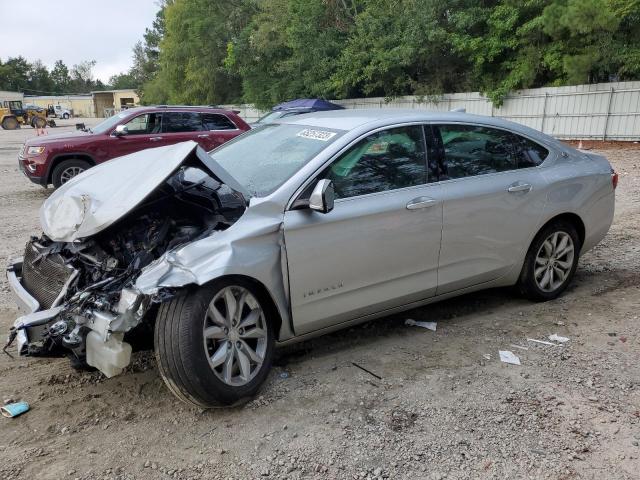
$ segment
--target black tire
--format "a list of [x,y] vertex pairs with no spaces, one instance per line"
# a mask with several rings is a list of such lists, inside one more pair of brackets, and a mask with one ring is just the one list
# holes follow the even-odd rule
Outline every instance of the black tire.
[[69,159],[63,161],[56,165],[52,173],[51,182],[55,188],[59,188],[62,185],[68,180],[66,172],[70,170],[78,169],[82,169],[84,171],[90,168],[91,164],[85,160],[77,159]]
[[15,117],[7,117],[5,118],[4,118],[1,125],[4,130],[12,130],[19,129],[20,125],[18,121]]
[[[536,236],[531,244],[527,253],[517,286],[522,294],[527,298],[534,301],[546,301],[554,299],[563,293],[572,280],[578,265],[579,257],[581,246],[580,238],[574,225],[569,222],[562,220],[557,220],[545,226]],[[571,266],[562,283],[550,291],[542,289],[535,277],[535,272],[537,267],[536,260],[546,240],[557,232],[561,232],[567,234],[571,239],[573,243],[573,256],[571,260]]]
[[69,115],[68,113],[64,113],[62,117],[63,117],[64,120],[69,119]]
[[[221,279],[212,282],[196,290],[187,292],[160,306],[155,325],[154,342],[156,359],[161,376],[172,393],[186,403],[205,408],[240,405],[251,399],[267,377],[272,364],[274,348],[274,312],[269,308],[270,304],[260,291],[249,281],[242,279]],[[240,287],[249,291],[258,302],[264,314],[264,327],[267,333],[264,357],[262,364],[258,366],[254,377],[244,385],[234,386],[228,384],[218,377],[209,363],[203,330],[207,310],[210,302],[217,294],[227,287]]]

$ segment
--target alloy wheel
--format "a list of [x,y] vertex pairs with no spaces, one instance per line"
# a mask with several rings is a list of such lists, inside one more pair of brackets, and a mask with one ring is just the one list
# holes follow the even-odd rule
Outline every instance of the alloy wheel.
[[259,303],[250,291],[243,287],[237,286],[229,286],[220,290],[209,303],[203,327],[204,346],[209,364],[218,378],[226,384],[232,386],[240,386],[245,385],[253,379],[261,369],[267,351],[268,337],[264,313]]
[[541,290],[545,292],[552,292],[560,288],[568,277],[573,267],[574,259],[574,243],[571,237],[568,233],[561,231],[556,231],[547,237],[538,251],[536,258],[534,274],[536,283]]
[[63,171],[60,176],[60,178],[61,184],[63,184],[70,180],[74,177],[83,172],[85,169],[81,167],[73,166],[75,167],[69,167],[64,170]]

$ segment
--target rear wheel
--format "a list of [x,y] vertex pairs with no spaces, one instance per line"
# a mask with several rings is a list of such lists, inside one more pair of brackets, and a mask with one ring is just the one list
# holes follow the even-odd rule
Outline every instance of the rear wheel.
[[8,117],[4,118],[1,124],[2,128],[6,130],[13,130],[17,129],[21,126],[20,125],[18,121],[15,117]]
[[68,113],[64,113],[62,117],[63,117],[64,120],[69,119],[69,115]]
[[535,301],[544,301],[556,298],[566,289],[574,275],[578,265],[579,253],[581,246],[579,237],[575,228],[571,223],[559,220],[552,223],[543,228],[534,239],[528,251],[519,281],[519,288],[525,296]]
[[52,182],[55,188],[58,188],[65,183],[92,166],[86,161],[78,159],[69,159],[61,162],[55,167],[52,173]]
[[252,283],[242,279],[221,279],[162,305],[158,313],[154,336],[156,357],[160,373],[170,390],[183,401],[205,408],[243,403],[256,393],[267,376],[271,366],[274,346],[273,316],[263,295]]

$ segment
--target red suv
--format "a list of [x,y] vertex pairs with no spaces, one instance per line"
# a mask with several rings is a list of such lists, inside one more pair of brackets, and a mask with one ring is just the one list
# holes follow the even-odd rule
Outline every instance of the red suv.
[[25,143],[19,155],[19,165],[24,174],[32,181],[44,186],[52,183],[56,188],[83,171],[101,162],[147,148],[161,146],[191,140],[198,142],[205,150],[209,151],[251,128],[235,112],[211,107],[153,106],[128,109],[106,119],[94,127],[72,133],[32,138]]

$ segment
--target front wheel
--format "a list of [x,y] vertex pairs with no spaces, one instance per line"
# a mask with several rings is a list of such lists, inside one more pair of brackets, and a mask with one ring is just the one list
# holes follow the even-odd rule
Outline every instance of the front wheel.
[[1,123],[1,127],[6,130],[12,130],[19,129],[20,125],[18,121],[15,117],[5,117]]
[[77,159],[69,159],[61,162],[55,167],[52,173],[52,182],[55,188],[59,188],[59,187],[73,178],[91,167],[89,163],[83,160]]
[[205,408],[239,404],[250,399],[257,391],[266,378],[271,366],[274,348],[273,316],[263,295],[252,283],[243,279],[224,279],[214,281],[206,286],[161,305],[157,318],[154,336],[156,358],[160,373],[170,390],[183,401]]
[[579,253],[581,246],[579,237],[575,228],[571,223],[559,220],[551,223],[542,229],[534,239],[528,251],[518,284],[521,292],[530,299],[536,301],[544,301],[556,298],[566,289],[574,275],[578,265]]
[[69,119],[69,115],[68,113],[64,113],[63,115],[63,119]]

